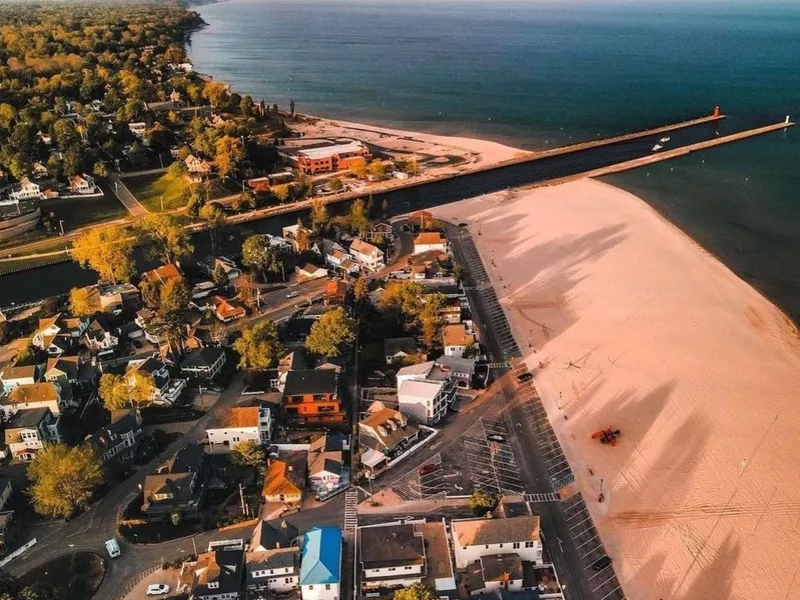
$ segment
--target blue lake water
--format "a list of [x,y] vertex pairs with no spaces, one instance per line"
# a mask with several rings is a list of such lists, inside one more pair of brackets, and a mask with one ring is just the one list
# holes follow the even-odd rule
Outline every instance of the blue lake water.
[[[786,114],[800,116],[800,2],[627,3],[478,1],[470,0],[420,1],[232,0],[198,9],[209,25],[193,35],[190,52],[195,68],[233,85],[236,91],[285,106],[292,98],[301,112],[440,133],[479,136],[533,149],[653,126],[703,114],[719,103],[735,128],[782,120]],[[797,319],[800,315],[800,130],[789,130],[608,178],[610,182],[637,193]]]

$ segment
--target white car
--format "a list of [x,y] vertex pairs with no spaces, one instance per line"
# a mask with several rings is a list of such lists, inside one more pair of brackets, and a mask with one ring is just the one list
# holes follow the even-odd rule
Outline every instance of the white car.
[[156,596],[168,594],[170,590],[170,586],[166,584],[152,584],[148,586],[146,593],[147,596]]
[[300,294],[300,293],[296,291],[289,292],[286,296],[287,299],[290,299],[298,297]]

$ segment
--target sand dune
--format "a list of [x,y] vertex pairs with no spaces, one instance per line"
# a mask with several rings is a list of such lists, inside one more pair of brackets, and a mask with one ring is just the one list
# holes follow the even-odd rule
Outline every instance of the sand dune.
[[[542,365],[536,383],[628,598],[699,600],[734,598],[800,599],[800,342],[793,324],[773,305],[634,195],[589,179],[553,187],[477,198],[435,209],[441,217],[482,224],[477,243],[511,321],[520,347],[527,350],[529,338],[535,351],[525,358],[533,366]],[[617,447],[603,446],[589,438],[592,432],[610,425],[623,429]],[[606,503],[597,503],[600,477],[604,479]]]

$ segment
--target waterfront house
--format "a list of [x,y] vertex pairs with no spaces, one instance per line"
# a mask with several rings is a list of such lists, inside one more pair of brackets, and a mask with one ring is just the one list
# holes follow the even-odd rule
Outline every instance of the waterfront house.
[[142,511],[150,521],[164,521],[169,519],[171,514],[178,512],[184,517],[198,517],[205,495],[204,477],[205,473],[205,454],[201,445],[189,444],[145,477],[143,488],[143,502]]
[[221,446],[232,448],[237,444],[244,441],[251,441],[262,446],[268,444],[272,436],[273,422],[271,411],[265,403],[259,406],[235,407],[216,410],[214,422],[206,431],[208,442],[212,447]]
[[241,276],[242,272],[234,260],[224,256],[214,257],[215,256],[210,256],[200,263],[200,267],[204,270],[209,277],[213,277],[215,271],[218,267],[222,269],[226,276],[229,284],[232,283]]
[[196,156],[190,154],[184,161],[186,165],[188,172],[192,174],[205,175],[209,174],[211,171],[211,164],[207,161]]
[[13,459],[26,462],[34,459],[37,452],[43,448],[47,443],[60,441],[60,436],[58,422],[58,418],[54,416],[48,407],[40,407],[27,410],[19,410],[5,423],[4,441],[10,452]]
[[94,178],[84,173],[84,174],[73,176],[70,180],[70,191],[74,194],[83,195],[87,195],[95,193],[96,187]]
[[141,279],[151,284],[163,284],[172,279],[183,279],[183,273],[178,263],[169,263],[152,270],[142,273]]
[[442,338],[445,356],[460,358],[466,353],[474,348],[477,342],[475,335],[468,330],[465,324],[461,323],[457,324],[448,324],[442,328]]
[[342,531],[336,527],[326,526],[324,527],[313,527],[305,534],[302,546],[300,580],[302,600],[341,600],[342,552]]
[[305,174],[310,175],[348,169],[356,166],[365,165],[372,155],[368,148],[362,143],[356,140],[351,140],[345,143],[329,143],[319,144],[298,149],[289,147],[279,147],[279,156]]
[[270,459],[264,479],[261,495],[265,502],[277,502],[289,504],[301,502],[304,494],[307,463],[307,456],[305,451],[289,452],[279,459]]
[[313,233],[310,229],[303,227],[301,228],[298,224],[282,227],[282,237],[290,242],[295,252],[300,252],[307,249],[311,239],[313,239]]
[[335,425],[344,423],[346,416],[338,395],[338,374],[331,370],[292,370],[287,373],[283,393],[283,409],[285,420],[288,424],[303,426]]
[[33,164],[32,169],[32,173],[34,178],[38,179],[45,178],[49,176],[49,172],[46,166],[42,163],[37,161]]
[[218,374],[226,362],[226,355],[224,350],[220,348],[210,347],[199,347],[190,351],[185,357],[181,363],[180,368],[181,374],[201,379],[210,380]]
[[15,186],[9,193],[10,199],[16,202],[19,202],[25,200],[43,199],[44,195],[40,185],[32,181],[26,176],[20,180],[19,185]]
[[432,251],[447,252],[447,242],[440,232],[434,231],[432,232],[420,232],[414,240],[414,249],[413,254],[417,254]]
[[350,244],[350,252],[357,263],[366,269],[373,272],[377,271],[385,267],[384,252],[375,246],[363,240],[357,239]]
[[132,459],[143,436],[141,415],[137,408],[131,408],[111,411],[111,419],[109,424],[102,427],[87,438],[87,442],[96,449],[104,463],[114,461],[119,464],[126,462]]
[[368,241],[373,241],[376,239],[381,239],[387,242],[392,242],[395,236],[392,225],[388,223],[381,222],[374,224],[370,230],[366,232],[365,237]]

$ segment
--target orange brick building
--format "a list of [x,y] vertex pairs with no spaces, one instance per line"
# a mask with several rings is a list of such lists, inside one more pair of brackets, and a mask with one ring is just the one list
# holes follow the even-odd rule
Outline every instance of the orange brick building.
[[299,426],[339,425],[347,422],[346,412],[342,406],[338,394],[338,374],[331,370],[293,370],[288,373],[283,393],[283,410],[286,423]]
[[298,169],[309,175],[348,169],[358,165],[364,165],[371,157],[371,153],[365,145],[357,141],[352,141],[345,144],[340,144],[303,149],[298,151],[294,158]]

